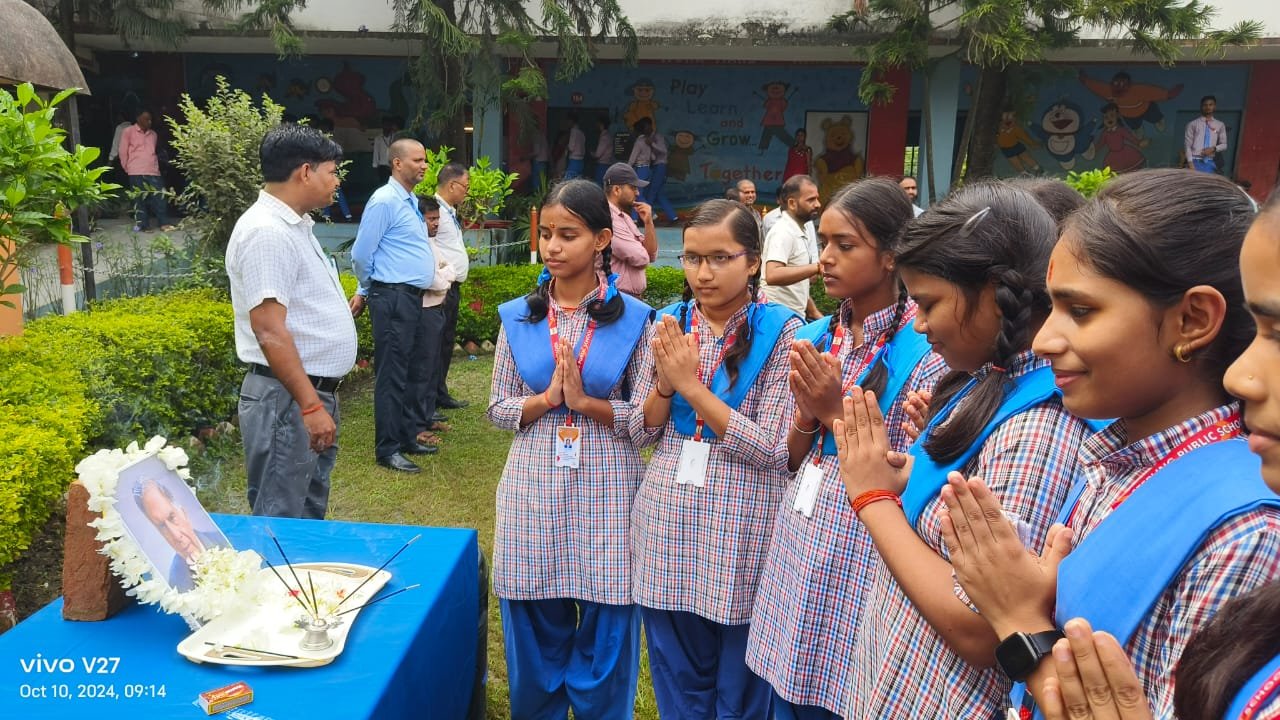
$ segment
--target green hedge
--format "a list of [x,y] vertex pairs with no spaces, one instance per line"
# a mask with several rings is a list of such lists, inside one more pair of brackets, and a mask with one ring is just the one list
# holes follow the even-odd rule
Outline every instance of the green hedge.
[[[11,562],[25,549],[47,519],[72,478],[75,463],[95,447],[116,447],[160,433],[175,438],[230,417],[234,410],[243,369],[235,357],[231,304],[217,291],[200,290],[97,303],[90,312],[40,319],[28,325],[24,336],[0,340],[0,452],[0,568]],[[7,578],[0,576],[0,587],[7,587]]]

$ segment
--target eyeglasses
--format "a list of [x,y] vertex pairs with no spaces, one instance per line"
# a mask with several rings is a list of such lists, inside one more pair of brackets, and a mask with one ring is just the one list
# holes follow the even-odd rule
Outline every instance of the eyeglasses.
[[461,186],[465,191],[469,191],[469,183],[463,183],[460,181],[455,180],[453,183]]
[[697,270],[705,260],[713,271],[724,270],[732,261],[749,254],[746,250],[731,254],[700,255],[687,253],[679,255],[678,259],[684,268],[690,270]]

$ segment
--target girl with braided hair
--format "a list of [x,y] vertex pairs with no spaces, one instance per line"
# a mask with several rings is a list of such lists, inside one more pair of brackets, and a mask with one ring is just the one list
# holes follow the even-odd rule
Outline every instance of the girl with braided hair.
[[761,261],[760,234],[755,216],[744,204],[717,198],[700,205],[684,229],[682,262],[686,280],[685,299],[662,310],[651,334],[649,357],[636,390],[644,411],[632,416],[633,434],[656,446],[632,512],[633,592],[643,618],[658,709],[662,718],[769,718],[769,685],[747,668],[745,654],[751,611],[777,508],[788,479],[786,442],[787,356],[800,321],[788,308],[758,302]]
[[628,389],[637,386],[652,308],[616,290],[610,265],[611,215],[603,190],[591,181],[575,178],[551,189],[539,214],[540,245],[546,265],[534,290],[499,307],[502,326],[496,350],[488,417],[496,426],[516,432],[497,492],[497,515],[493,572],[495,593],[500,600],[513,718],[565,717],[571,707],[576,717],[630,719],[637,685],[639,649],[639,616],[632,601],[629,533],[631,504],[645,470],[630,433],[632,413],[639,412]]
[[876,393],[854,387],[844,402],[844,419],[835,423],[840,473],[853,509],[874,543],[878,555],[854,642],[845,718],[996,718],[1008,703],[1009,680],[993,667],[997,638],[985,620],[973,611],[958,589],[942,537],[940,521],[945,507],[938,495],[951,470],[982,475],[1019,527],[1037,539],[1043,537],[1065,498],[1077,463],[1077,448],[1088,428],[1062,406],[1051,370],[1030,351],[1031,339],[1050,311],[1044,276],[1057,234],[1054,220],[1029,193],[998,183],[969,184],[907,225],[894,251],[898,271],[918,309],[915,326],[953,371],[937,383],[926,428],[905,456],[891,448]]
[[[1037,702],[1053,708],[1066,682],[1045,658],[1064,630],[1072,639],[1061,650],[1083,645],[1093,627],[1105,632],[1130,655],[1155,718],[1175,715],[1174,668],[1192,636],[1229,599],[1280,578],[1280,500],[1261,482],[1267,466],[1249,447],[1265,448],[1265,439],[1244,441],[1242,410],[1223,386],[1250,400],[1259,396],[1242,377],[1226,373],[1255,338],[1255,323],[1246,306],[1241,274],[1275,257],[1256,250],[1251,201],[1224,177],[1153,169],[1116,178],[1071,218],[1054,253],[1048,283],[1054,310],[1035,339],[1035,350],[1051,362],[1067,408],[1085,418],[1120,418],[1082,444],[1077,481],[1039,559],[1027,554],[999,517],[999,507],[980,481],[954,477],[945,496],[951,514],[943,529],[960,581],[1003,643],[997,657],[1030,693],[1016,692],[1016,704],[1029,715]],[[1206,672],[1211,664],[1188,665],[1185,659],[1176,681]],[[1183,719],[1221,717],[1222,701],[1212,711],[1177,712]],[[1252,253],[1240,254],[1247,232]],[[1262,418],[1249,406],[1250,426]]]
[[747,651],[747,664],[770,683],[775,693],[774,709],[777,720],[835,720],[843,712],[855,631],[876,557],[870,538],[850,508],[839,473],[831,425],[842,413],[841,400],[844,390],[856,384],[878,393],[893,448],[904,452],[912,442],[904,429],[903,399],[912,391],[930,390],[947,369],[941,358],[931,352],[926,338],[912,327],[917,310],[895,272],[894,249],[903,226],[914,217],[911,202],[897,183],[882,177],[856,181],[836,192],[824,212],[819,231],[819,264],[827,294],[842,299],[838,313],[805,325],[797,334],[790,356],[790,382],[795,408],[788,435],[789,469],[796,473],[777,511],[773,537],[755,602]]

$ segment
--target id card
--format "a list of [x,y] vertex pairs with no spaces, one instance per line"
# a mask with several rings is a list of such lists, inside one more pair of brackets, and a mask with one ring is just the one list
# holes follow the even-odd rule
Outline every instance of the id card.
[[554,466],[575,469],[579,468],[581,444],[581,431],[579,427],[573,426],[558,426],[556,433],[554,459]]
[[793,505],[793,510],[801,513],[807,518],[811,518],[815,508],[823,474],[821,467],[808,462],[806,462],[801,472],[799,485]]
[[705,486],[705,480],[709,456],[710,444],[690,439],[685,439],[682,444],[678,465],[677,480],[678,484],[690,484],[700,488]]

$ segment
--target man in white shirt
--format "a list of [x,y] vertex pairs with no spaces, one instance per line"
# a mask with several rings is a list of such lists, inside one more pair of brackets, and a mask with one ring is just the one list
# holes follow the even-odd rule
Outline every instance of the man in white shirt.
[[1225,124],[1213,117],[1216,107],[1216,98],[1211,95],[1202,97],[1200,105],[1201,115],[1188,123],[1184,136],[1184,151],[1189,166],[1196,171],[1210,173],[1218,172],[1217,155],[1227,150],[1227,136]]
[[[451,267],[454,278],[442,304],[444,320],[440,343],[442,348],[436,384],[437,388],[436,407],[443,409],[458,409],[468,406],[468,401],[454,398],[447,388],[447,375],[450,368],[455,344],[461,285],[468,277],[470,258],[464,241],[463,230],[457,209],[465,199],[469,190],[469,172],[462,164],[449,163],[439,171],[436,198],[440,209],[440,220],[438,232],[434,235],[435,243],[440,249],[441,259]],[[444,422],[443,417],[438,417],[432,422]]]
[[249,365],[240,393],[239,416],[248,480],[248,501],[254,515],[321,519],[325,518],[339,417],[336,388],[356,360],[356,330],[337,272],[314,236],[310,211],[329,206],[339,185],[337,163],[342,158],[342,148],[316,129],[285,123],[267,132],[259,148],[265,184],[256,201],[236,222],[225,256],[233,306],[236,349],[239,359]]
[[597,123],[599,135],[596,147],[592,154],[594,160],[596,164],[595,177],[597,183],[603,185],[605,174],[614,161],[614,148],[613,137],[609,130],[610,126],[610,119],[608,115],[603,114],[597,117]]
[[918,183],[915,177],[911,176],[905,176],[900,180],[899,184],[911,201],[914,215],[916,217],[923,213],[923,209],[917,205],[918,191]]
[[815,319],[822,316],[809,295],[810,279],[818,273],[818,265],[809,248],[809,239],[803,225],[816,218],[822,207],[816,182],[804,174],[791,177],[783,184],[781,194],[782,215],[772,227],[764,242],[763,260],[765,264],[763,290],[770,301],[786,306],[805,318]]
[[378,175],[380,185],[387,183],[391,173],[389,147],[396,140],[395,135],[400,130],[397,117],[389,116],[384,116],[382,120],[382,134],[375,139],[373,147],[372,160],[372,166]]

